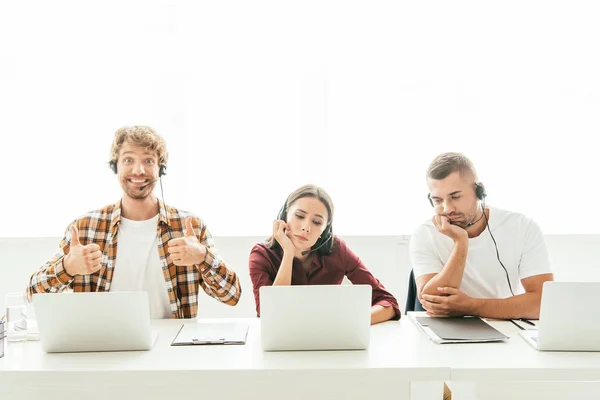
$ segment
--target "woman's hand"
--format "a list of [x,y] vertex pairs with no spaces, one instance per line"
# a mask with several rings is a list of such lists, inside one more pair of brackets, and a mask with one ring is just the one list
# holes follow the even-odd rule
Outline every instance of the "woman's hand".
[[291,254],[295,253],[296,249],[293,243],[289,237],[289,227],[285,221],[281,220],[275,220],[273,226],[273,236],[280,245],[284,251]]

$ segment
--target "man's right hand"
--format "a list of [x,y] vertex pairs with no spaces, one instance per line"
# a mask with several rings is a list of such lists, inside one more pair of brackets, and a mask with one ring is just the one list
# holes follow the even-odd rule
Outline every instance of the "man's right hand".
[[66,273],[72,276],[79,275],[88,275],[98,271],[102,266],[101,262],[102,258],[102,254],[100,248],[97,244],[91,244],[84,246],[79,242],[78,233],[78,228],[72,224],[70,228],[71,238],[69,253],[64,257],[63,264]]
[[435,225],[438,231],[452,239],[455,243],[462,239],[468,239],[468,235],[467,231],[459,226],[451,224],[449,219],[445,216],[439,215],[434,215],[432,219],[433,224]]
[[285,221],[281,220],[275,220],[273,226],[273,236],[277,241],[285,252],[292,254],[295,254],[296,248],[291,240],[288,236],[289,231],[289,227]]

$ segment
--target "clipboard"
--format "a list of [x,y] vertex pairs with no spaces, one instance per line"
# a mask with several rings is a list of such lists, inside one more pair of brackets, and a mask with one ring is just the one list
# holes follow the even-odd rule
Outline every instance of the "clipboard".
[[202,322],[183,324],[171,344],[171,346],[204,345],[241,345],[245,344],[248,330],[248,324],[235,322],[220,322],[215,323]]

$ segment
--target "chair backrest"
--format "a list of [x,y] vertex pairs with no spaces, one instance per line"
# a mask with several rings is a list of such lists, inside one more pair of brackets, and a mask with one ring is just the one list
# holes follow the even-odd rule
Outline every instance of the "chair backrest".
[[418,294],[415,277],[414,276],[414,271],[411,269],[408,286],[408,292],[406,302],[405,310],[405,314],[410,311],[425,311],[423,307],[418,298]]

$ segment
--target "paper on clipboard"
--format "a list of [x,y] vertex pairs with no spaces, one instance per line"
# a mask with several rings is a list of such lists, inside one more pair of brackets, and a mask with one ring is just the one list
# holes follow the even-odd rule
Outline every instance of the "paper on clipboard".
[[183,324],[181,328],[171,344],[171,346],[196,345],[213,345],[217,344],[226,345],[236,345],[245,344],[248,330],[248,324],[235,322],[217,322],[215,323],[201,322],[189,323]]

